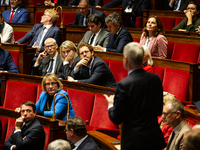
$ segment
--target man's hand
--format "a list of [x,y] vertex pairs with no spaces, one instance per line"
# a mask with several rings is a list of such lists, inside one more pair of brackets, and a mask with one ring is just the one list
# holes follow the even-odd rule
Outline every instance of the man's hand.
[[76,68],[80,68],[81,65],[87,66],[88,64],[88,59],[85,57],[79,61],[76,65]]
[[15,130],[20,129],[21,129],[21,127],[24,121],[24,117],[22,116],[23,117],[18,117],[20,118],[16,119],[15,126]]
[[15,111],[16,113],[20,113],[21,110],[20,107],[16,108]]
[[109,107],[109,105],[113,105],[114,103],[114,99],[115,95],[111,95],[109,96],[105,94],[103,95],[106,99],[108,104]]
[[36,52],[40,52],[41,47],[40,46],[36,46],[32,48],[36,48]]
[[74,52],[72,50],[67,56],[65,59],[65,61],[70,62],[74,57]]
[[199,27],[195,29],[197,33],[199,33],[200,35],[200,26],[197,26]]
[[168,4],[172,5],[173,5],[173,4],[175,0],[170,0],[170,3]]
[[96,8],[101,8],[101,6],[97,5]]
[[52,0],[46,0],[44,3],[45,6],[55,6],[55,4],[50,1]]
[[68,76],[67,79],[69,81],[73,81],[74,82],[75,81],[72,77]]
[[12,150],[17,150],[17,148],[15,144],[12,148]]
[[95,46],[93,48],[94,51],[104,51],[104,48],[99,45]]
[[178,31],[187,31],[184,29],[178,29]]
[[38,66],[41,60],[45,58],[47,56],[47,52],[45,51],[41,53],[40,53],[36,60],[35,65]]

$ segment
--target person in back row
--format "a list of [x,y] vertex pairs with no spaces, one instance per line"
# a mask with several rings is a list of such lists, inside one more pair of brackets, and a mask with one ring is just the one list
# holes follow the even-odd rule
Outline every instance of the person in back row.
[[69,81],[74,81],[86,83],[93,84],[110,87],[115,88],[116,84],[115,78],[114,77],[111,71],[108,66],[103,60],[96,56],[94,56],[94,54],[93,47],[87,43],[80,43],[78,46],[78,53],[81,60],[77,63],[75,68],[74,69],[74,78],[70,77],[69,75],[68,80]]
[[169,10],[180,11],[184,11],[187,7],[187,6],[190,1],[191,0],[166,0],[163,2],[162,9],[165,10]]
[[[101,6],[103,6],[103,0],[89,0],[91,7],[94,7],[98,5]],[[74,7],[79,4],[80,0],[71,0],[68,4],[68,6],[70,6]]]
[[88,27],[90,30],[91,31],[87,31],[84,35],[84,36],[80,42],[80,43],[83,42],[88,43],[92,46],[96,46],[99,45],[103,47],[106,47],[108,42],[109,34],[109,32],[105,30],[104,31],[101,27],[102,18],[97,14],[91,14],[87,19]]
[[115,12],[107,16],[105,20],[109,31],[109,38],[108,43],[106,47],[107,48],[103,48],[103,47],[99,45],[94,47],[94,50],[101,51],[112,52],[123,53],[123,49],[126,44],[133,41],[133,39],[131,35],[127,29],[122,25],[122,20],[120,16]]

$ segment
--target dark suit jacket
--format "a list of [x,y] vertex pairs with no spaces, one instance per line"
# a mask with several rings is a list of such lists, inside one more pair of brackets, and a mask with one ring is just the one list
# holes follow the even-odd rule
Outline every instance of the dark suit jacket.
[[[44,145],[45,141],[45,135],[44,130],[42,126],[39,121],[35,118],[22,132],[18,132],[14,133],[14,130],[12,134],[4,144],[3,147],[4,150],[10,150],[10,148],[12,145],[16,145],[18,150],[43,150]],[[23,141],[23,139],[26,135],[26,137]]]
[[95,142],[92,138],[88,136],[78,147],[77,150],[99,150],[99,148]]
[[[27,23],[29,20],[29,11],[23,8],[19,7],[15,13],[12,20],[13,23]],[[10,9],[3,11],[2,14],[5,21],[5,22],[9,22],[10,18],[11,9]]]
[[117,125],[123,123],[122,132],[121,145],[122,150],[129,150],[133,149],[138,150],[143,150],[150,149],[157,150],[165,146],[164,139],[162,133],[158,124],[157,117],[161,115],[163,106],[163,93],[162,84],[158,76],[155,74],[145,71],[141,68],[140,68],[133,71],[129,76],[125,78],[117,84],[114,101],[114,106],[109,109],[109,118]]
[[[45,76],[50,63],[50,59],[51,60],[49,55],[47,56],[43,59],[41,64],[39,66],[35,67],[33,67],[33,75],[44,76]],[[53,72],[57,75],[59,71],[63,64],[63,63],[60,57],[60,54],[58,53],[55,66],[55,72]]]
[[[187,7],[188,3],[192,0],[181,0],[181,5],[180,3],[179,11],[184,11]],[[170,0],[165,0],[163,3],[162,9],[165,10],[173,10],[173,6],[172,8],[169,6]]]
[[[105,21],[106,15],[102,12],[98,10],[92,8],[89,10],[93,12],[90,14],[95,14],[93,13],[99,14],[102,19],[102,23],[101,27],[104,28],[106,28],[106,24]],[[80,11],[79,10],[76,14],[75,19],[73,23],[73,24],[78,25],[83,25],[84,16],[82,15]]]
[[[103,0],[89,0],[90,4],[90,6],[94,7],[98,5],[103,6]],[[71,0],[68,4],[68,6],[80,5],[79,4],[80,0]]]
[[114,34],[109,33],[109,39],[108,43],[106,47],[106,51],[111,52],[123,53],[123,49],[126,44],[133,41],[133,39],[131,35],[127,29],[123,26],[122,27],[118,35],[117,36],[117,37],[114,41]]
[[85,66],[82,65],[80,68],[79,73],[78,71],[75,75],[74,73],[74,79],[84,83],[94,84],[104,86],[115,88],[116,84],[115,78],[114,77],[108,66],[103,60],[98,57],[94,56],[94,59],[91,68],[91,75],[89,75],[89,68]]
[[63,66],[62,65],[59,71],[57,76],[59,77],[57,78],[61,78],[67,80],[67,77],[70,76],[74,78],[74,68],[76,65],[80,60],[80,59],[81,58],[77,57],[72,64],[71,68],[70,66],[69,68],[69,64],[67,64]]
[[[102,29],[98,35],[95,42],[95,46],[99,45],[103,47],[106,47],[108,43],[109,33],[108,31]],[[89,41],[89,40],[93,34],[91,31],[87,31],[84,35],[84,36],[80,42],[80,43],[83,42],[88,43]]]
[[[67,6],[68,4],[68,0],[57,0],[57,2],[56,6]],[[54,0],[51,0],[52,3],[54,3]]]
[[[135,5],[133,9],[133,14],[135,17],[139,16],[143,16],[143,9],[148,9],[149,7],[149,0],[135,0]],[[128,5],[129,1],[130,0],[112,0],[111,2],[103,6],[105,8],[114,8],[120,5],[121,5],[121,8],[126,9]]]
[[[37,39],[38,36],[42,29],[43,25],[44,24],[35,24],[33,28],[23,37],[17,41],[19,44],[23,44],[29,41],[30,39],[31,41],[29,43],[29,45],[33,45]],[[48,38],[54,38],[56,41],[59,47],[61,43],[61,32],[59,28],[57,26],[53,25],[52,25],[45,35],[42,42],[41,50],[40,52],[44,51],[44,41]]]

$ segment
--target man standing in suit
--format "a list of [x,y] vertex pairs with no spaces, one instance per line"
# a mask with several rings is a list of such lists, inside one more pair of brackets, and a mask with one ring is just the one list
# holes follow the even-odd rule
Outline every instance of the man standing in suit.
[[81,150],[99,150],[99,148],[93,139],[87,135],[87,132],[86,125],[83,119],[79,117],[73,117],[75,118],[71,118],[67,120],[66,120],[65,124],[66,124],[65,130],[67,138],[71,143],[71,147],[72,149]]
[[125,70],[128,70],[128,77],[125,78],[118,83],[116,88],[115,95],[104,95],[108,102],[109,116],[112,122],[118,125],[122,123],[121,150],[132,150],[130,149],[139,150],[145,150],[149,149],[154,150],[158,150],[164,147],[165,145],[164,139],[162,133],[158,124],[157,117],[161,115],[163,106],[163,93],[162,84],[159,77],[155,74],[142,70],[144,53],[143,47],[139,43],[131,42],[124,47],[123,55],[124,55],[123,61]]
[[188,3],[192,0],[165,0],[163,3],[163,10],[169,10],[180,11],[184,11],[187,7]]
[[106,48],[104,48],[100,46],[99,45],[94,47],[94,50],[98,50],[102,51],[111,52],[123,53],[123,49],[126,44],[133,41],[132,37],[128,30],[122,25],[122,22],[121,18],[118,13],[115,12],[106,17],[105,21],[106,21],[107,26],[110,33],[109,34],[109,40],[107,45]]
[[106,28],[105,20],[106,16],[104,13],[98,10],[91,8],[89,0],[81,0],[79,4],[79,9],[81,10],[77,12],[76,15],[75,19],[73,24],[78,25],[83,25],[88,26],[87,21],[86,23],[86,19],[90,16],[88,15],[95,14],[93,13],[99,14],[102,19],[102,23],[101,26],[102,28]]
[[78,53],[81,60],[77,63],[74,69],[74,80],[72,77],[68,76],[68,81],[74,81],[86,83],[93,84],[115,88],[116,84],[115,78],[114,77],[111,71],[108,66],[103,60],[98,57],[94,56],[94,54],[93,47],[87,43],[80,43],[77,48],[78,49]]
[[52,38],[49,38],[45,40],[45,51],[39,54],[33,67],[33,75],[44,76],[47,74],[45,73],[55,73],[57,75],[59,71],[59,70],[63,63],[62,62],[60,55],[57,51],[58,45],[56,44],[56,40]]
[[[93,7],[94,7],[98,5],[101,6],[103,6],[103,0],[89,0],[89,2],[92,8]],[[74,7],[79,4],[80,0],[71,0],[68,4],[68,6],[70,6]]]
[[44,130],[42,126],[39,121],[35,118],[36,114],[36,107],[34,103],[29,101],[25,101],[27,102],[22,103],[20,107],[21,115],[22,116],[17,119],[16,118],[15,127],[15,128],[12,134],[4,144],[3,147],[4,150],[43,150],[44,145],[45,141],[45,135]]
[[182,149],[183,145],[183,141],[182,140],[184,136],[187,132],[191,130],[191,128],[184,119],[185,117],[185,111],[184,106],[181,102],[177,100],[172,100],[174,101],[169,101],[165,103],[163,110],[163,116],[162,114],[163,122],[163,123],[170,126],[174,129],[170,136],[168,140],[168,142],[167,146],[165,150],[178,150]]
[[27,23],[29,19],[29,11],[21,7],[20,6],[22,2],[22,0],[10,0],[11,9],[6,10],[2,12],[3,17],[5,21],[6,22],[21,23]]
[[32,47],[36,48],[36,52],[35,56],[33,60],[34,63],[37,58],[38,54],[44,51],[44,42],[47,38],[51,38],[50,37],[55,39],[59,47],[61,43],[61,32],[59,28],[55,25],[59,17],[59,16],[55,10],[53,9],[47,9],[44,11],[44,15],[41,18],[41,23],[43,24],[35,24],[33,28],[23,37],[17,41],[16,42],[16,43],[23,44],[29,41],[30,39],[29,45],[32,45]]
[[[122,10],[123,9],[125,9],[125,12],[130,13],[132,13],[131,19],[129,25],[131,27],[136,27],[136,17],[141,16],[143,16],[143,11],[144,9],[148,9],[149,7],[149,0],[113,0],[107,4],[101,7],[104,8],[114,8],[120,5],[121,5]],[[96,6],[97,8],[101,8],[100,6]]]
[[105,47],[106,47],[106,46],[108,42],[109,32],[105,30],[102,30],[101,26],[102,18],[97,14],[91,14],[87,19],[88,26],[90,30],[91,31],[87,31],[84,36],[80,42],[80,43],[83,42],[88,43],[92,46],[101,45],[99,46]]

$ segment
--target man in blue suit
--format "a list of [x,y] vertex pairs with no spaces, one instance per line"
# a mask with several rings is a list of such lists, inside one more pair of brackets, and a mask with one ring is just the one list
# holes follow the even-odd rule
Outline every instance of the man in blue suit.
[[46,9],[44,12],[44,14],[41,19],[41,23],[43,24],[35,24],[33,28],[23,37],[17,41],[16,42],[16,43],[23,44],[29,41],[30,39],[29,45],[33,45],[31,46],[38,49],[36,49],[36,54],[33,60],[34,63],[36,59],[39,54],[39,53],[44,51],[44,45],[45,47],[44,41],[48,38],[54,38],[59,47],[61,43],[61,32],[59,28],[55,25],[59,17],[59,16],[55,10],[53,9]]
[[94,13],[99,14],[102,19],[102,23],[101,26],[102,28],[106,28],[105,20],[106,16],[104,13],[98,10],[91,8],[89,0],[81,0],[79,4],[80,11],[77,12],[76,15],[75,19],[73,24],[78,25],[83,25],[88,26],[86,19],[87,19],[89,15],[94,14]]
[[34,103],[29,101],[25,101],[27,102],[22,103],[20,107],[21,117],[17,118],[15,124],[15,128],[12,134],[4,144],[3,149],[6,150],[43,150],[45,141],[45,135],[44,130],[42,126],[39,121],[35,118],[36,114],[36,107]]
[[109,38],[108,43],[106,47],[107,48],[104,48],[100,46],[99,45],[94,47],[94,50],[102,51],[111,52],[123,53],[123,49],[126,44],[133,41],[132,37],[128,30],[123,26],[122,25],[122,21],[120,15],[115,12],[107,16],[105,20],[108,27],[109,32]]
[[22,2],[22,0],[10,0],[11,9],[6,10],[2,12],[3,17],[5,21],[6,22],[21,23],[27,23],[29,19],[29,14],[28,10],[25,9],[20,7],[20,6]]

